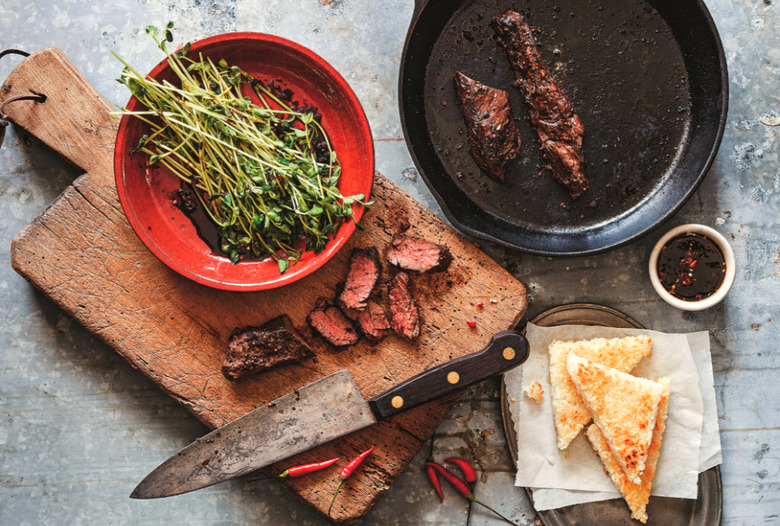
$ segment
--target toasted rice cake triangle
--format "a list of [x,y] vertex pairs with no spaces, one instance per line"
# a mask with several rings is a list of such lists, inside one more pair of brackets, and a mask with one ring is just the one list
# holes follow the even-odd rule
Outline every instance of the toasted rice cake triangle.
[[617,338],[596,338],[588,340],[568,341],[553,341],[548,348],[550,363],[550,380],[554,419],[559,449],[564,450],[590,420],[591,416],[572,382],[566,369],[566,359],[570,352],[594,362],[629,373],[642,359],[651,353],[652,339],[644,335]]
[[643,523],[647,522],[648,516],[646,510],[652,487],[652,483],[656,470],[663,434],[665,430],[669,396],[669,381],[665,377],[658,380],[663,390],[645,468],[641,476],[641,484],[636,484],[630,481],[609,448],[607,441],[597,425],[591,424],[587,429],[585,434],[602,462],[608,474],[624,498],[631,512],[631,517]]
[[567,357],[567,370],[595,423],[600,429],[609,444],[610,449],[631,482],[641,484],[640,476],[645,467],[662,392],[662,384],[646,379],[636,377],[582,358],[572,353]]

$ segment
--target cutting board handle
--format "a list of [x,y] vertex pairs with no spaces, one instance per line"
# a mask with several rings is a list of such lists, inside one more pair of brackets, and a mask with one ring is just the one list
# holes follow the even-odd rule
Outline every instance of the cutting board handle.
[[490,377],[501,374],[522,363],[527,359],[529,351],[528,342],[522,334],[514,331],[503,331],[494,335],[488,345],[481,351],[455,359],[421,373],[368,401],[377,418],[384,418],[457,390],[461,389]]
[[60,49],[47,47],[32,54],[23,60],[8,76],[0,89],[0,102],[19,95],[46,95],[46,102],[20,101],[6,106],[5,112],[11,120],[29,132],[77,166],[96,176],[113,178],[113,153],[118,121],[108,114],[113,109],[82,73]]

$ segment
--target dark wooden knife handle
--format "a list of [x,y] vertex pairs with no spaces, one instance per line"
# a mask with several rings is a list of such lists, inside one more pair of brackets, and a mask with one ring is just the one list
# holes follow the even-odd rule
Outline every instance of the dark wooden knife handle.
[[501,374],[522,363],[527,359],[529,351],[527,339],[520,333],[513,331],[503,331],[494,335],[488,345],[483,350],[453,360],[425,371],[370,400],[369,405],[379,419],[387,417],[454,391],[459,390],[490,377]]

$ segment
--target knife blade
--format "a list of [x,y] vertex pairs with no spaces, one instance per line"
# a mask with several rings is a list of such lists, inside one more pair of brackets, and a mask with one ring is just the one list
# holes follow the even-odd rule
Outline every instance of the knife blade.
[[373,424],[379,420],[506,371],[524,362],[528,356],[528,343],[524,336],[514,331],[504,331],[494,335],[488,345],[479,352],[460,357],[425,371],[412,378],[369,400],[364,400],[347,370],[341,370],[300,388],[250,412],[196,440],[153,470],[133,491],[130,498],[149,499],[182,494],[246,474]]

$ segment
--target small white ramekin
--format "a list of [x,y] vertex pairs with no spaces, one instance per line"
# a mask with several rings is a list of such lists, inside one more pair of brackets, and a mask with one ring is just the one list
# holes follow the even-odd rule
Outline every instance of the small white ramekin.
[[[711,227],[698,224],[685,224],[673,228],[660,238],[651,251],[649,263],[649,273],[651,282],[655,290],[661,298],[669,304],[682,310],[691,311],[697,311],[709,308],[723,300],[733,284],[736,272],[734,252],[725,237]],[[723,283],[713,295],[698,301],[685,301],[671,295],[662,285],[657,272],[658,257],[663,246],[672,239],[680,235],[691,233],[699,234],[708,237],[719,247],[725,258],[726,270]]]

